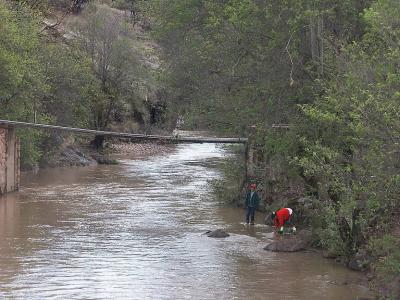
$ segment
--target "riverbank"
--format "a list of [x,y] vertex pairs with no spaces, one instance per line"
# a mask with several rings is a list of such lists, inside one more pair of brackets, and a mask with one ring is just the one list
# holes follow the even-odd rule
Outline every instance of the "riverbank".
[[[258,177],[247,178],[238,176],[235,174],[244,174],[241,164],[243,153],[236,153],[229,164],[225,164],[220,170],[224,175],[221,181],[214,185],[214,194],[225,203],[237,207],[243,206],[247,183],[258,182],[258,191],[262,200],[260,204],[260,210],[266,217],[271,212],[283,207],[290,207],[296,212],[297,218],[296,225],[298,229],[306,229],[313,233],[308,247],[319,256],[357,272],[363,277],[363,285],[368,286],[379,299],[400,299],[400,267],[399,263],[400,253],[400,233],[398,221],[400,217],[399,210],[392,210],[387,217],[387,224],[377,223],[367,225],[363,232],[357,233],[357,222],[353,222],[353,218],[357,216],[353,213],[345,219],[342,215],[340,219],[324,205],[324,201],[314,195],[305,193],[304,183],[300,179],[293,181],[283,179],[279,172],[279,168],[275,165],[264,165],[265,171]],[[346,238],[350,236],[349,240],[355,245],[347,252],[350,247],[346,244]],[[290,249],[292,245],[283,245],[286,249]],[[360,221],[365,216],[360,215]],[[349,232],[342,229],[347,227]],[[343,227],[338,226],[344,223]]]
[[[398,261],[399,257],[400,236],[399,213],[392,213],[393,222],[388,226],[393,228],[389,233],[380,235],[378,230],[373,232],[373,236],[368,237],[368,242],[364,242],[355,252],[348,256],[341,252],[342,249],[338,247],[337,252],[333,252],[328,245],[321,243],[319,236],[322,227],[315,221],[322,211],[317,207],[313,206],[310,198],[300,198],[297,200],[291,200],[279,205],[283,207],[291,207],[298,215],[296,226],[301,231],[306,230],[310,232],[310,236],[297,238],[292,241],[285,239],[274,241],[266,246],[266,250],[278,252],[292,252],[291,248],[302,250],[311,251],[316,255],[330,261],[337,265],[341,265],[360,274],[363,277],[359,280],[359,284],[370,290],[374,297],[364,299],[376,299],[395,300],[400,299],[400,278]],[[266,215],[276,208],[276,204],[271,204],[266,206]],[[334,234],[332,236],[332,243],[336,242]],[[346,280],[339,284],[347,285]],[[268,222],[268,218],[266,218],[266,225]]]

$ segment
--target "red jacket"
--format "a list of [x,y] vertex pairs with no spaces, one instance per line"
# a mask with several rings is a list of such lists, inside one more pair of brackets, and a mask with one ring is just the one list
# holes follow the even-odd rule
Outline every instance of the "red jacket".
[[274,225],[279,228],[285,225],[283,224],[290,219],[290,213],[289,209],[285,208],[283,208],[277,211],[276,210],[276,215],[274,221]]

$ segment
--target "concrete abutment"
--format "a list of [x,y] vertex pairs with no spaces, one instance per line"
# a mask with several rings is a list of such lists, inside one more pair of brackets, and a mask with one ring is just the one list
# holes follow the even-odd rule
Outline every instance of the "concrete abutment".
[[10,192],[16,191],[19,189],[20,179],[20,142],[15,133],[15,128],[10,126],[0,126],[0,195]]

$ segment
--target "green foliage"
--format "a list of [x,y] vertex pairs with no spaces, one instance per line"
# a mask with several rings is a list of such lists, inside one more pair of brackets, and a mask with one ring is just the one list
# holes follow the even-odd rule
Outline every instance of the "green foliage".
[[[77,24],[74,29],[77,34],[74,40],[70,40],[66,43],[48,36],[42,25],[43,17],[39,11],[48,13],[47,9],[57,9],[71,12],[71,2],[65,7],[66,1],[10,1],[0,0],[0,118],[22,121],[54,123],[58,125],[104,129],[116,123],[126,122],[133,118],[138,118],[142,125],[164,122],[165,99],[159,91],[159,86],[156,70],[144,65],[143,45],[137,43],[136,33],[132,28],[129,18],[125,18],[123,13],[114,10],[107,6],[96,3],[87,6],[80,17],[74,18]],[[22,134],[22,161],[25,166],[34,166],[40,158],[44,150],[43,135],[39,134]]]
[[[57,123],[61,125],[87,126],[92,112],[92,104],[98,95],[99,85],[86,58],[72,49],[62,45],[47,43],[40,38],[40,16],[35,11],[31,10],[29,4],[15,4],[11,7],[7,6],[5,2],[1,0],[0,5],[0,63],[0,114],[2,118],[23,121],[51,123]],[[21,164],[24,169],[35,166],[42,156],[42,142],[44,137],[43,133],[19,130],[19,135],[21,139]]]
[[225,134],[247,134],[251,125],[257,125],[266,129],[273,123],[288,123],[296,113],[296,104],[312,102],[314,90],[319,88],[319,84],[313,82],[313,76],[320,76],[325,66],[328,52],[333,52],[326,45],[339,37],[345,39],[353,32],[359,32],[361,26],[358,14],[363,8],[356,6],[350,1],[314,1],[312,5],[307,1],[282,1],[278,2],[240,1],[151,1],[156,36],[164,48],[171,76],[169,83],[176,100],[181,103],[180,108],[182,115],[192,114],[188,118],[191,124],[214,129]]
[[43,76],[40,65],[37,58],[37,53],[39,45],[39,40],[35,33],[38,29],[38,25],[34,16],[29,14],[29,11],[21,4],[16,11],[11,11],[2,0],[0,3],[0,42],[0,112],[3,116],[18,117],[24,109],[28,106],[31,99],[47,87],[43,83]]
[[[40,118],[42,114],[40,110],[41,105],[40,98],[47,92],[49,87],[46,83],[42,65],[39,58],[40,46],[40,42],[37,33],[39,29],[37,16],[28,9],[25,5],[21,4],[16,5],[12,11],[4,1],[0,1],[0,117],[7,119],[28,120],[32,121],[36,118]],[[21,145],[21,164],[22,168],[27,168],[35,166],[41,155],[39,147],[41,138],[41,133],[35,133],[28,131],[20,131]]]
[[92,4],[87,7],[82,16],[75,25],[75,29],[79,34],[78,46],[90,57],[91,63],[97,77],[100,81],[100,90],[103,96],[93,101],[93,117],[91,121],[91,126],[100,129],[104,129],[114,121],[121,122],[131,117],[134,113],[138,113],[142,116],[143,122],[150,122],[151,118],[148,106],[149,102],[157,106],[159,100],[155,92],[158,87],[156,74],[143,64],[145,59],[136,44],[135,34],[127,19],[122,18],[113,10],[103,5]]
[[212,189],[217,198],[221,203],[230,204],[239,204],[244,201],[241,197],[241,193],[245,179],[244,176],[245,172],[244,153],[242,153],[242,149],[239,149],[235,147],[230,147],[230,150],[233,150],[234,155],[227,159],[222,163],[217,166],[223,177],[222,179],[211,182]]
[[58,44],[49,44],[41,51],[39,59],[44,67],[44,72],[46,76],[46,82],[49,87],[42,101],[43,110],[52,116],[52,122],[60,125],[78,127],[86,127],[90,126],[92,110],[96,105],[96,102],[101,101],[103,96],[100,87],[100,83],[93,72],[91,64],[87,57],[75,50]]
[[[400,33],[397,29],[398,24],[392,21],[393,13],[400,8],[400,3],[389,1],[376,1],[363,15],[366,25],[366,31],[361,40],[343,47],[341,54],[337,59],[339,63],[338,69],[334,71],[335,77],[324,82],[323,96],[316,98],[313,103],[299,106],[304,116],[297,121],[302,123],[307,122],[308,126],[298,124],[297,129],[301,144],[301,151],[293,157],[292,164],[299,167],[306,180],[316,181],[317,192],[320,199],[331,202],[337,214],[345,216],[349,224],[359,226],[362,235],[368,237],[371,232],[384,229],[390,222],[390,212],[400,205],[398,177],[398,138],[400,134],[398,86],[399,69],[395,67],[398,63],[398,45],[394,44]],[[333,237],[320,235],[321,243],[330,243]],[[347,249],[345,253],[354,253],[353,249]],[[354,247],[353,243],[348,243],[346,247]],[[354,211],[361,211],[355,218]],[[375,47],[378,39],[379,47]]]
[[20,139],[21,143],[21,170],[30,170],[34,169],[38,167],[38,163],[42,157],[43,153],[41,149],[41,144],[43,137],[39,131],[31,129],[24,129],[19,131],[18,129],[17,134]]
[[[266,73],[264,69],[268,67],[272,77],[270,60],[264,60],[265,54],[272,50],[276,45],[265,44],[266,48],[256,44],[268,41],[262,32],[269,25],[261,9],[251,1],[229,1],[225,3],[210,1],[193,1],[189,2],[175,1],[159,1],[158,9],[162,10],[166,17],[158,18],[156,25],[156,35],[166,49],[166,58],[174,62],[170,66],[173,75],[170,79],[170,85],[177,94],[176,100],[181,102],[182,114],[189,106],[197,124],[203,124],[224,133],[243,133],[248,126],[255,123],[258,117],[274,107],[265,107],[265,101],[268,94],[273,93],[271,83],[263,77]],[[271,101],[277,96],[274,94],[268,97]]]
[[344,255],[346,250],[344,242],[340,238],[339,229],[336,222],[336,213],[334,208],[328,205],[326,206],[320,206],[318,215],[312,216],[311,224],[312,224],[314,238],[315,240],[315,246],[317,246],[327,250],[331,254],[335,256],[339,256]]
[[388,280],[400,274],[400,239],[391,235],[387,234],[383,236],[384,237],[371,239],[368,246],[369,250],[373,253],[374,256],[378,258],[376,262],[374,263],[374,267]]

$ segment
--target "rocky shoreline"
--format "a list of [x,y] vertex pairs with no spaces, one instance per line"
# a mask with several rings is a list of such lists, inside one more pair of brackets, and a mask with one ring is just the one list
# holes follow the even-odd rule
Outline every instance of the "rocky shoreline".
[[122,155],[135,158],[144,158],[149,156],[160,155],[164,155],[170,153],[175,149],[175,145],[171,144],[153,143],[117,143],[109,145],[108,147],[112,155]]
[[40,162],[39,166],[35,169],[42,168],[73,167],[81,167],[92,166],[101,164],[105,164],[109,165],[114,164],[118,164],[117,157],[124,156],[132,158],[145,158],[149,156],[160,155],[164,155],[172,152],[175,147],[175,145],[154,143],[114,143],[108,145],[100,151],[95,150],[95,149],[85,145],[78,145],[74,144],[66,146],[59,150],[58,152],[48,156]]

